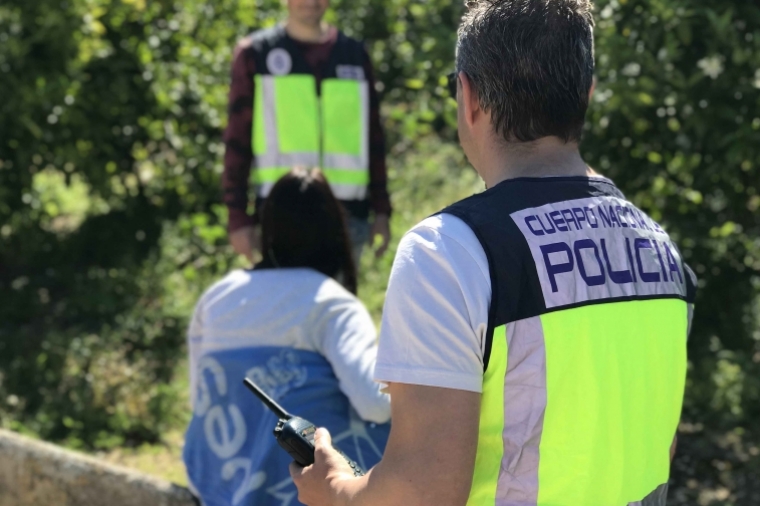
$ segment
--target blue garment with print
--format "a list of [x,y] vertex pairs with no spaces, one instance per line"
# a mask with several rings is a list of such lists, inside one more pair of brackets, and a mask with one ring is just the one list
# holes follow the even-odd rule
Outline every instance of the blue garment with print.
[[296,489],[289,475],[288,466],[292,459],[277,443],[272,433],[278,419],[242,383],[243,377],[249,377],[288,411],[330,431],[334,444],[367,470],[381,460],[391,425],[365,422],[360,419],[339,387],[331,366],[323,356],[317,353],[281,347],[253,347],[206,354],[199,362],[193,417],[187,431],[183,456],[191,487],[205,506],[279,506],[298,505]]

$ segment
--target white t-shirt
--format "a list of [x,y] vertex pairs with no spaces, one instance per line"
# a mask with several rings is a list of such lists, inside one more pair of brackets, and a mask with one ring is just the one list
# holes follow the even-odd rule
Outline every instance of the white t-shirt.
[[402,383],[482,392],[484,346],[487,329],[491,294],[489,267],[485,252],[473,231],[460,219],[452,215],[442,214],[424,220],[405,235],[399,246],[391,274],[384,308],[375,378],[382,383]]
[[199,359],[207,353],[257,346],[280,346],[320,353],[330,363],[339,382],[339,386],[362,419],[383,424],[390,419],[389,396],[380,392],[380,387],[372,378],[377,352],[377,343],[375,326],[367,310],[356,297],[331,278],[311,269],[272,269],[254,271],[233,271],[206,291],[197,304],[188,333],[191,379],[191,392],[195,392],[196,382],[195,373]]

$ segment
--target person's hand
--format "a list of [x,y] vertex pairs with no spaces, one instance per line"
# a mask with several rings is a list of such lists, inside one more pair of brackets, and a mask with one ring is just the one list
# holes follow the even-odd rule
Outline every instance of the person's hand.
[[378,234],[382,237],[382,241],[376,250],[375,253],[376,258],[380,258],[387,250],[390,242],[391,236],[389,220],[389,216],[382,214],[376,215],[371,228],[371,232],[369,241],[371,246],[373,246],[375,238]]
[[239,254],[245,256],[251,262],[253,262],[254,256],[254,252],[260,251],[260,235],[258,229],[254,227],[244,227],[230,233],[229,238],[234,251]]
[[315,460],[314,464],[304,468],[295,462],[290,463],[290,474],[298,490],[298,500],[308,506],[335,506],[337,502],[337,488],[341,481],[354,479],[353,471],[341,454],[332,447],[331,436],[325,427],[316,430],[314,441],[315,447]]

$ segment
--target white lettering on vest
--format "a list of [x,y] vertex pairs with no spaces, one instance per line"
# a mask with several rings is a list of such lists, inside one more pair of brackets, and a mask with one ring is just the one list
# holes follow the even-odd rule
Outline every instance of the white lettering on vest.
[[[203,433],[210,450],[220,459],[227,460],[220,471],[222,478],[226,481],[232,480],[239,469],[244,470],[244,476],[233,497],[233,506],[239,504],[251,492],[261,487],[266,480],[266,473],[260,471],[251,475],[252,459],[239,457],[231,459],[242,449],[247,437],[247,427],[241,411],[237,405],[230,403],[224,408],[228,388],[226,371],[216,359],[210,356],[204,356],[198,363],[198,388],[195,393],[194,414],[203,420]],[[210,386],[206,372],[211,374],[213,381]],[[212,385],[216,390],[212,396]],[[213,401],[218,402],[212,406]]]
[[629,202],[615,197],[596,197],[556,203],[520,211],[511,215],[529,245],[536,267],[547,309],[601,299],[659,295],[685,296],[686,288],[680,255],[667,234],[659,225]]
[[338,78],[343,79],[349,79],[361,81],[365,81],[365,75],[363,67],[359,66],[351,65],[336,65],[336,74]]
[[239,408],[235,404],[231,404],[227,407],[232,423],[232,431],[223,408],[218,405],[212,407],[208,412],[204,420],[204,432],[210,448],[220,459],[226,459],[235,455],[242,447],[245,441],[247,432],[244,418]]
[[198,368],[198,376],[199,380],[197,389],[194,395],[196,396],[194,404],[194,411],[195,415],[201,417],[205,415],[212,403],[210,388],[204,372],[208,371],[212,373],[216,390],[221,397],[227,395],[227,384],[225,371],[216,359],[206,356],[199,361]]
[[240,485],[235,492],[232,499],[232,505],[236,506],[241,503],[246,496],[251,492],[258,490],[266,481],[267,476],[265,472],[260,470],[251,475],[252,460],[249,458],[243,458],[239,457],[227,461],[222,468],[221,475],[225,481],[229,481],[233,479],[238,470],[242,470],[244,474]]

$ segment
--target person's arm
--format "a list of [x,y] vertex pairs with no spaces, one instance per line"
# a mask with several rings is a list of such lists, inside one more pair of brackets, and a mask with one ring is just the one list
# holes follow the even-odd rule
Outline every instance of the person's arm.
[[480,402],[481,395],[476,392],[394,383],[389,386],[392,402],[392,428],[382,461],[363,477],[355,479],[350,468],[330,444],[330,437],[325,429],[320,429],[316,439],[315,465],[305,468],[291,464],[291,473],[299,492],[298,500],[309,506],[389,506],[406,505],[464,506],[467,501],[472,481],[477,445]]
[[321,431],[314,465],[306,468],[295,465],[290,468],[302,502],[310,506],[345,504],[374,506],[387,505],[465,505],[469,494],[476,452],[483,373],[483,345],[490,301],[490,281],[485,254],[471,230],[462,221],[450,216],[429,218],[401,240],[391,275],[384,310],[375,378],[390,385],[392,419],[390,437],[382,461],[363,478],[354,479],[338,455],[331,451],[325,435]]
[[257,237],[254,231],[255,220],[247,211],[249,201],[248,197],[250,172],[253,159],[251,136],[252,136],[252,126],[255,67],[246,38],[235,49],[232,66],[232,77],[229,96],[228,115],[228,123],[224,138],[226,147],[224,159],[224,170],[222,176],[224,199],[229,215],[228,230],[233,247],[236,252],[252,258],[252,253],[257,245]]
[[382,256],[388,248],[391,236],[389,220],[392,210],[387,184],[386,148],[385,137],[381,121],[379,95],[375,87],[375,79],[373,69],[369,55],[365,52],[364,72],[369,86],[369,170],[370,174],[369,193],[370,206],[374,214],[370,242],[374,241],[375,236],[381,235],[382,241],[376,252],[377,257]]
[[197,383],[197,368],[201,353],[202,333],[202,326],[203,298],[200,299],[194,310],[188,330],[187,335],[187,342],[189,358],[190,394],[190,402],[193,407],[196,395]]
[[381,392],[380,384],[374,381],[373,374],[377,355],[376,334],[374,323],[366,309],[359,300],[346,294],[345,299],[336,301],[325,310],[320,324],[313,330],[320,335],[321,342],[316,345],[331,365],[339,382],[339,386],[361,418],[367,421],[379,423],[389,422],[390,416],[390,401],[388,395]]

